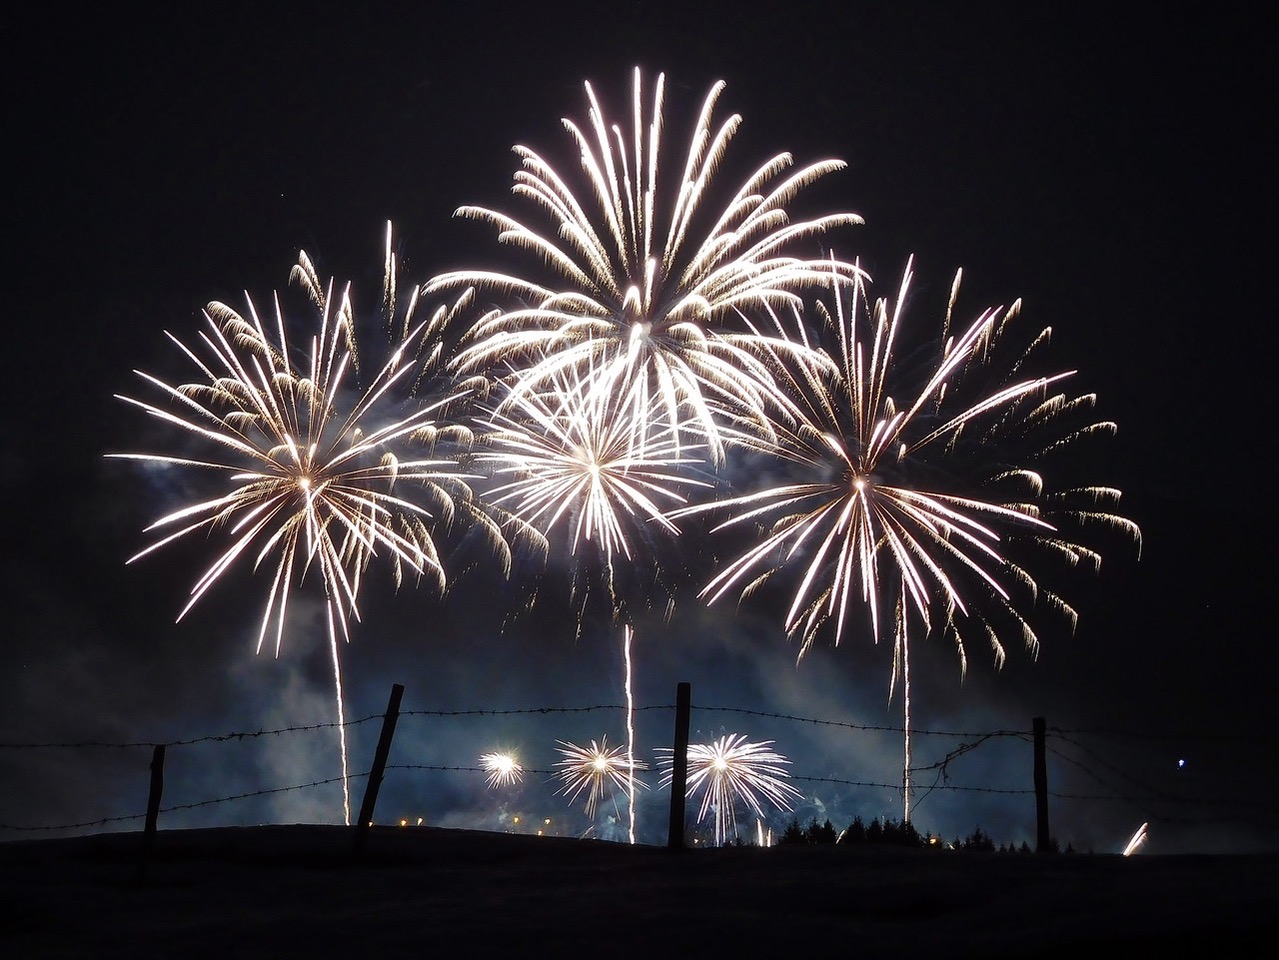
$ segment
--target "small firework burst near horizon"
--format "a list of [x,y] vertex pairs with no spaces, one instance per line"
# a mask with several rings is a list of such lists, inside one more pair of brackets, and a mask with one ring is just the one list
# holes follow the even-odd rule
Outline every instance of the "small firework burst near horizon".
[[565,758],[555,763],[560,770],[557,775],[563,784],[557,793],[566,795],[569,803],[575,802],[582,793],[586,793],[584,808],[586,816],[593,821],[601,801],[612,796],[616,808],[616,794],[619,790],[627,795],[629,804],[634,787],[647,788],[647,784],[633,775],[635,771],[647,769],[647,763],[633,759],[627,746],[608,747],[606,735],[599,741],[591,740],[589,746],[582,746],[566,741],[558,741],[558,752]]
[[522,781],[524,773],[524,769],[516,757],[510,753],[497,751],[481,755],[479,759],[481,770],[487,773],[486,781],[491,788],[499,788],[513,785]]
[[[728,734],[709,743],[688,744],[687,797],[702,793],[696,822],[702,822],[709,812],[713,816],[716,846],[721,846],[737,837],[737,811],[739,804],[751,810],[757,818],[765,818],[764,800],[783,812],[791,809],[791,801],[801,799],[804,794],[787,781],[789,760],[772,748],[774,741],[751,742],[742,734]],[[671,786],[673,779],[674,750],[670,748],[658,748],[657,752],[665,755],[658,761],[662,767],[661,786]]]

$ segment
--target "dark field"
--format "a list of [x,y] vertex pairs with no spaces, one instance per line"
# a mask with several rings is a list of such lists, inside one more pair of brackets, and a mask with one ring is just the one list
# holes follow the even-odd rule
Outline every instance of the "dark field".
[[675,851],[587,840],[421,828],[374,827],[357,861],[349,828],[297,825],[161,831],[144,871],[141,833],[0,843],[0,957],[189,958],[465,956],[746,957],[823,950],[858,957],[1064,957],[1099,948],[1154,950],[1184,956],[1272,956],[1273,911],[1279,903],[1279,856],[1016,854],[806,845]]

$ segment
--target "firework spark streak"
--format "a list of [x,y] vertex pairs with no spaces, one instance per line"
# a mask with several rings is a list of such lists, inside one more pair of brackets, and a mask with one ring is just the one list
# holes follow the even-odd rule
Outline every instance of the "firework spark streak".
[[482,755],[479,759],[482,768],[488,775],[486,779],[490,787],[495,788],[512,785],[522,780],[524,771],[522,766],[514,756],[503,752],[494,752]]
[[[349,824],[350,808],[338,639],[349,639],[348,620],[359,619],[357,597],[365,570],[379,552],[389,558],[397,587],[406,573],[430,578],[442,590],[445,578],[431,530],[438,519],[451,519],[458,508],[475,514],[465,476],[452,458],[415,459],[405,454],[470,436],[468,432],[436,420],[461,392],[450,392],[435,403],[418,403],[405,415],[398,405],[429,364],[429,349],[452,312],[445,309],[418,323],[406,315],[399,345],[362,392],[347,387],[358,374],[353,311],[349,288],[334,298],[332,281],[323,287],[304,251],[291,276],[306,290],[317,311],[318,327],[303,363],[295,364],[278,295],[272,323],[264,323],[250,298],[246,316],[216,301],[205,310],[206,329],[193,349],[171,334],[167,335],[198,371],[202,379],[175,386],[138,370],[138,376],[164,398],[157,402],[118,396],[213,452],[205,458],[151,453],[113,453],[106,456],[141,461],[155,468],[198,471],[219,479],[218,493],[161,517],[146,532],[168,531],[127,562],[134,562],[175,541],[195,535],[224,538],[226,544],[194,586],[178,621],[233,567],[243,563],[273,568],[257,643],[260,651],[273,621],[277,656],[282,642],[291,592],[314,567],[323,587],[341,736],[345,817]],[[388,304],[395,304],[388,227]]]
[[1130,856],[1137,852],[1146,842],[1148,838],[1148,823],[1143,823],[1134,833],[1125,846],[1121,856]]
[[[711,115],[725,84],[717,82],[704,99],[678,179],[669,183],[659,172],[665,79],[659,74],[646,115],[641,72],[634,71],[630,140],[620,125],[609,122],[588,82],[589,123],[563,122],[579,151],[589,199],[578,199],[570,182],[540,155],[523,145],[513,148],[524,164],[515,175],[514,194],[532,202],[550,221],[551,230],[543,234],[508,215],[478,206],[462,206],[456,214],[493,224],[500,239],[535,254],[565,285],[549,287],[525,278],[490,271],[464,270],[441,274],[426,285],[428,291],[465,283],[514,297],[519,307],[495,310],[473,327],[471,344],[457,359],[463,369],[490,369],[511,362],[524,388],[534,388],[584,363],[594,364],[603,389],[627,390],[635,407],[632,420],[646,420],[655,399],[672,427],[690,418],[716,461],[723,459],[725,440],[719,428],[721,406],[767,430],[777,395],[763,354],[803,349],[783,336],[762,334],[750,318],[765,308],[797,304],[799,289],[816,285],[830,270],[829,262],[801,259],[788,252],[794,245],[842,225],[862,223],[854,213],[834,213],[811,219],[793,218],[786,207],[798,192],[845,164],[829,159],[792,171],[793,157],[783,152],[759,166],[718,213],[702,210],[741,116],[734,115],[714,129]],[[846,263],[839,268],[851,277],[857,270]]]
[[821,302],[820,362],[791,365],[785,382],[801,417],[759,447],[762,453],[793,468],[793,475],[769,487],[672,512],[676,518],[703,511],[727,511],[716,529],[758,524],[761,537],[712,577],[700,594],[712,603],[730,592],[750,595],[783,570],[799,569],[783,624],[805,653],[821,629],[830,625],[837,645],[855,613],[867,617],[872,637],[878,640],[885,605],[893,610],[893,686],[902,681],[906,713],[904,803],[909,818],[909,642],[912,622],[950,637],[966,670],[968,638],[975,634],[989,644],[998,667],[1006,658],[1002,637],[1012,632],[1034,653],[1040,641],[1028,618],[1031,608],[1046,607],[1074,627],[1076,612],[1066,600],[1040,583],[1035,564],[1062,560],[1067,567],[1100,567],[1101,555],[1075,537],[1087,528],[1109,527],[1141,544],[1138,526],[1112,511],[1121,493],[1112,487],[1081,485],[1050,493],[1044,472],[1080,440],[1116,429],[1114,423],[1089,419],[1096,396],[1060,393],[1069,372],[1037,377],[1023,372],[1049,332],[1040,333],[1004,374],[997,369],[997,345],[1020,310],[987,309],[965,329],[952,333],[949,327],[961,276],[956,275],[935,362],[919,376],[896,359],[912,271],[909,261],[896,299],[870,303],[861,277],[848,284],[832,272],[833,309]]
[[[712,810],[715,823],[715,843],[720,846],[737,835],[737,806],[739,802],[750,808],[761,819],[764,815],[762,800],[766,800],[782,811],[788,811],[792,800],[803,798],[803,794],[784,779],[788,774],[785,768],[790,761],[770,748],[774,741],[749,742],[743,734],[728,734],[708,744],[689,744],[688,749],[688,769],[687,796],[691,798],[700,790],[702,797],[697,818],[699,824]],[[670,786],[673,779],[673,749],[660,747],[658,752],[668,754],[658,762],[665,768],[661,775],[661,786]]]
[[556,763],[562,770],[557,774],[564,784],[558,792],[567,795],[569,803],[575,802],[581,793],[586,792],[585,811],[588,818],[594,819],[600,801],[610,793],[610,786],[623,791],[633,800],[634,786],[647,787],[643,781],[633,776],[633,771],[646,769],[646,764],[633,758],[629,747],[609,747],[605,736],[598,743],[592,739],[588,748],[565,741],[557,741],[560,745],[557,749],[566,758]]

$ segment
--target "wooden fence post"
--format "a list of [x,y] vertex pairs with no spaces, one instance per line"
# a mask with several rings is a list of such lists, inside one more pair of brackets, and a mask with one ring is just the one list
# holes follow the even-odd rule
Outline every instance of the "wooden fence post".
[[148,864],[154,845],[163,786],[163,770],[166,745],[160,744],[154,747],[150,770],[150,787],[138,873],[138,880],[144,880]]
[[1042,853],[1051,852],[1051,840],[1048,816],[1048,798],[1045,743],[1046,724],[1044,717],[1033,718],[1034,743],[1034,766],[1033,773],[1036,798],[1037,828],[1037,840],[1036,851]]
[[691,689],[689,682],[680,682],[677,686],[677,696],[671,790],[671,801],[668,838],[668,849],[685,850],[685,817],[688,761],[687,757],[690,725]]
[[395,684],[392,688],[373,762],[356,826],[354,853],[358,856],[362,851],[373,816],[374,809],[396,724],[404,688],[402,684]]

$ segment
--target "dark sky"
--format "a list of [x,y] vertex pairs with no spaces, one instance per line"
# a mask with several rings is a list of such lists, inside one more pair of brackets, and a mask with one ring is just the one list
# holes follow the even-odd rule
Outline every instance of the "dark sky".
[[[969,311],[1021,297],[1030,322],[1054,327],[1054,356],[1098,392],[1100,412],[1120,425],[1097,469],[1145,533],[1140,561],[1118,549],[1082,596],[1079,632],[995,673],[976,661],[963,684],[948,650],[920,659],[915,726],[972,737],[917,737],[921,764],[995,729],[1029,730],[1034,715],[1072,733],[1056,740],[1054,826],[1064,844],[1113,851],[1146,819],[1154,851],[1279,847],[1271,702],[1277,666],[1269,620],[1277,514],[1266,480],[1274,320],[1265,242],[1275,218],[1275,81],[1261,16],[1234,4],[1116,19],[1114,4],[1047,9],[1009,5],[813,4],[796,1],[761,12],[740,4],[482,5],[369,5],[130,5],[120,12],[9,12],[0,17],[5,82],[7,334],[0,464],[6,510],[4,575],[11,621],[0,642],[0,742],[157,741],[333,720],[325,653],[301,625],[278,660],[252,654],[263,580],[230,583],[186,622],[172,625],[201,561],[197,550],[125,569],[159,495],[102,454],[139,443],[140,419],[111,396],[133,386],[132,369],[162,370],[174,360],[162,332],[192,336],[206,301],[269,297],[304,248],[326,276],[351,277],[375,305],[385,221],[393,220],[410,279],[502,257],[487,227],[451,218],[466,202],[508,208],[515,142],[573,161],[559,118],[585,114],[584,79],[622,114],[634,65],[667,73],[668,137],[681,138],[710,83],[728,81],[717,116],[744,115],[729,157],[738,174],[782,149],[803,163],[834,155],[849,165],[803,196],[812,209],[852,209],[866,218],[837,253],[860,256],[879,282],[892,284],[913,252],[920,296],[942,296],[960,266]],[[375,590],[346,655],[350,716],[379,713],[392,683],[404,682],[406,710],[479,710],[621,702],[613,640],[573,639],[570,626],[499,635],[492,603]],[[900,724],[900,700],[887,701],[887,650],[850,643],[795,664],[793,647],[763,621],[725,622],[690,609],[636,659],[639,702],[670,704],[677,681],[692,682],[695,703],[875,726]],[[2,824],[45,827],[137,812],[144,801],[146,755],[134,750],[4,749]],[[747,715],[702,713],[697,729],[775,739],[814,799],[802,815],[897,816],[893,790],[849,784],[892,782],[899,740]],[[980,824],[998,840],[1033,839],[1033,801],[1029,789],[1029,743],[1004,737],[957,760],[946,783],[917,808],[916,825],[952,837]],[[408,718],[397,745],[406,763],[465,766],[498,735],[523,745],[533,767],[552,765],[551,740],[595,738],[618,724],[609,714],[569,720]],[[176,763],[166,798],[177,804],[331,776],[332,746],[266,738],[252,756],[224,753]],[[404,770],[389,803],[443,822],[488,823],[494,798]],[[332,792],[287,792],[250,809],[224,804],[173,815],[170,824],[333,817]],[[377,732],[367,723],[355,735],[366,758]]]

